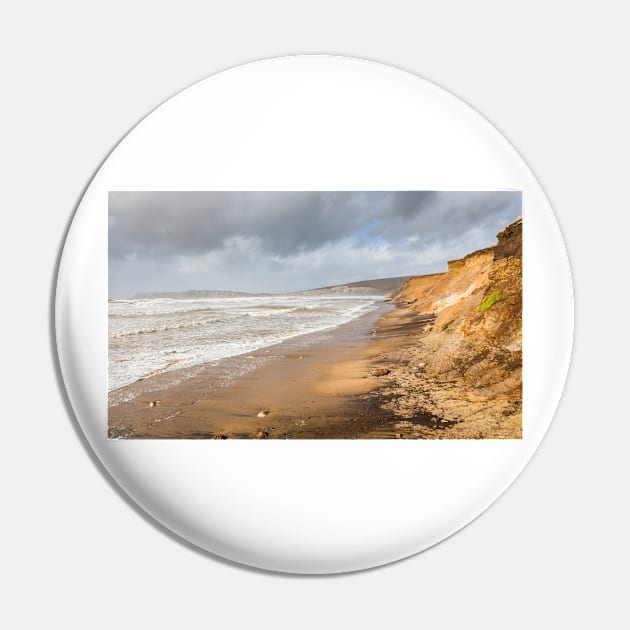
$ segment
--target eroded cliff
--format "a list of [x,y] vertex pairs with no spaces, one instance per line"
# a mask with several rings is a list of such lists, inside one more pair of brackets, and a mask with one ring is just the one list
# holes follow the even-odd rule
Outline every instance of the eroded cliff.
[[520,438],[522,414],[522,220],[518,219],[497,235],[498,241],[496,246],[474,252],[459,260],[449,262],[447,273],[410,278],[393,298],[394,303],[405,304],[422,314],[432,315],[436,318],[420,330],[413,345],[380,360],[390,368],[390,384],[382,389],[383,406],[401,418],[401,432],[421,436],[438,431],[444,438]]

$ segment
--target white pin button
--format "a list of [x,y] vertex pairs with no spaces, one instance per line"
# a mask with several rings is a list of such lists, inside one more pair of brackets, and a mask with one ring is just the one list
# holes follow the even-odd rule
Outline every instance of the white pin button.
[[541,187],[518,153],[490,123],[458,98],[417,76],[377,63],[326,55],[274,59],[239,67],[201,81],[162,104],[128,133],[98,170],[79,204],[65,243],[57,285],[56,318],[58,352],[65,385],[77,419],[96,455],[119,485],[141,508],[182,538],[207,551],[243,564],[284,572],[327,573],[357,570],[395,561],[430,547],[465,526],[498,498],[527,464],[550,424],[564,386],[572,346],[573,304],[569,265],[559,228]]

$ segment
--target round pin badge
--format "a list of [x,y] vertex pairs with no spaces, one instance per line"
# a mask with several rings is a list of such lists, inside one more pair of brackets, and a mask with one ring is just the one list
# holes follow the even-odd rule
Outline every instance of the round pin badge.
[[78,206],[65,242],[57,282],[56,329],[59,360],[70,403],[91,447],[113,479],[144,511],[178,536],[209,552],[249,566],[292,573],[335,573],[372,567],[410,556],[446,538],[478,516],[505,491],[528,462],[548,428],[562,392],[570,357],[573,321],[570,271],[561,233],[541,187],[518,153],[488,121],[454,95],[412,74],[374,62],[329,56],[301,56],[267,60],[242,66],[200,81],[159,106],[124,137],[94,176]]

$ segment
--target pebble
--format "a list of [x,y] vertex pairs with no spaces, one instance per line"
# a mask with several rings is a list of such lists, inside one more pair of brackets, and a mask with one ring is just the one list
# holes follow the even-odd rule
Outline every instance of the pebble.
[[372,370],[372,375],[378,377],[388,375],[390,372],[390,370],[386,368],[379,368],[373,371]]
[[267,416],[270,412],[269,410],[261,410],[256,416],[262,418]]

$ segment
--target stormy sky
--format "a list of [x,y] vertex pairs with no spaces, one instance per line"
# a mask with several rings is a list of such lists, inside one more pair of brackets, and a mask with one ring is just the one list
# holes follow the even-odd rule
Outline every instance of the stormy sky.
[[496,243],[496,233],[521,214],[521,193],[509,191],[474,192],[109,192],[109,297],[114,298],[129,297],[136,293],[150,291],[182,291],[190,289],[229,290],[255,292],[287,292],[368,279],[430,273],[446,270],[446,261]]

